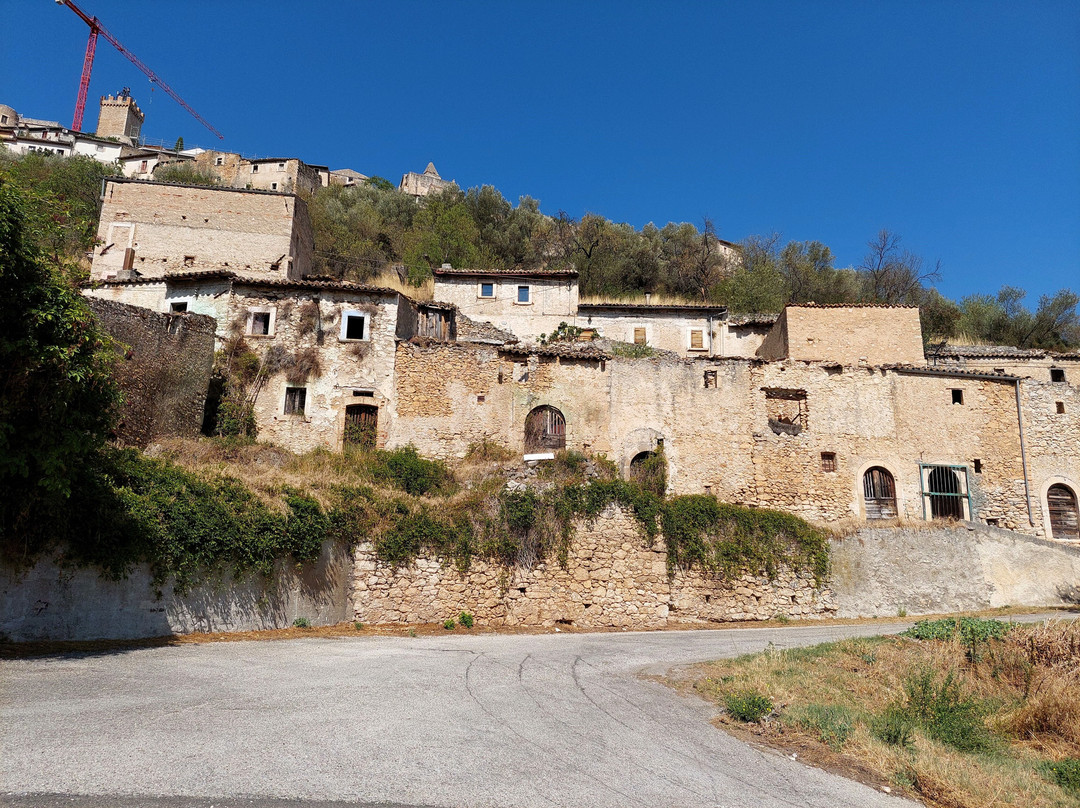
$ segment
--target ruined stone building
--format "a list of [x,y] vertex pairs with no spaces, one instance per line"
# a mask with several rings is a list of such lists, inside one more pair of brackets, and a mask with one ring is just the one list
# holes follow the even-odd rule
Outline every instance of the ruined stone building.
[[452,181],[443,180],[432,162],[429,162],[425,170],[422,174],[411,172],[404,174],[397,189],[419,200],[421,197],[438,192],[452,185]]
[[[777,315],[732,316],[721,306],[581,303],[573,271],[496,272],[444,267],[435,272],[435,302],[421,303],[391,289],[311,277],[311,233],[301,201],[288,194],[118,182],[108,182],[90,295],[162,312],[190,312],[215,318],[219,342],[238,332],[275,368],[260,390],[255,405],[260,437],[301,452],[317,447],[414,445],[423,455],[454,459],[485,440],[540,456],[562,449],[607,455],[628,476],[642,460],[662,450],[672,493],[708,493],[726,501],[784,510],[823,523],[901,518],[914,521],[948,518],[976,521],[1048,538],[1079,541],[1077,499],[1080,488],[1080,355],[998,349],[937,348],[926,357],[916,307],[794,304]],[[539,342],[563,322],[583,329],[583,341]]]

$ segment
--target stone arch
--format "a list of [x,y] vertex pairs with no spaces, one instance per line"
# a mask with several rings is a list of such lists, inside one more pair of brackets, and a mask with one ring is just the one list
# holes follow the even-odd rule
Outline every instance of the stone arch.
[[542,405],[532,409],[526,417],[525,422],[524,449],[525,454],[545,452],[551,452],[565,449],[566,443],[566,422],[565,417],[561,411],[555,407],[548,405]]
[[629,477],[633,462],[643,454],[654,453],[664,448],[664,436],[658,431],[648,427],[643,427],[630,432],[624,440],[620,457],[620,471],[624,477]]
[[896,482],[894,476],[890,470],[881,465],[872,465],[861,473],[862,501],[866,520],[876,520],[897,518],[899,514]]

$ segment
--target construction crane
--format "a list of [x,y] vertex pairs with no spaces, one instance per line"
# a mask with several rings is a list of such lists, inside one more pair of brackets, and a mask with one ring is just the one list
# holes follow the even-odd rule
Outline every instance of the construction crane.
[[81,131],[83,119],[98,35],[102,36],[149,78],[151,82],[162,89],[202,124],[220,139],[224,139],[223,135],[199,114],[137,57],[120,43],[99,21],[96,17],[90,17],[85,13],[71,0],[56,0],[57,4],[67,6],[89,26],[90,32],[86,50],[72,127],[76,131]]

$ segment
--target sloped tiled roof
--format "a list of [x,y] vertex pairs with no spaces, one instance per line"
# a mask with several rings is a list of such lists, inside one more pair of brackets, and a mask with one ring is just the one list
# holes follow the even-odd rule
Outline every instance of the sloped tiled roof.
[[510,343],[515,343],[519,340],[512,333],[498,328],[488,322],[480,322],[472,320],[458,310],[456,317],[456,330],[458,342],[480,342],[504,345]]
[[433,273],[437,276],[462,276],[485,277],[518,277],[522,278],[543,277],[578,277],[577,270],[564,268],[559,269],[545,268],[535,268],[531,269],[515,268],[475,269],[457,268],[434,268]]
[[401,294],[393,289],[325,278],[312,278],[297,280],[260,278],[242,275],[229,270],[213,269],[200,271],[166,273],[164,276],[150,277],[139,277],[127,280],[109,279],[94,282],[88,285],[120,286],[137,285],[164,282],[218,280],[227,280],[238,286],[270,287],[284,289],[297,289],[360,292],[372,294],[395,295]]
[[950,345],[936,345],[925,351],[928,357],[984,358],[1042,358],[1048,355],[1047,351],[1039,349],[1022,349],[1011,346],[981,345],[970,346]]
[[728,310],[725,306],[710,304],[661,304],[609,302],[605,303],[580,303],[578,309],[582,311],[599,310],[630,310],[644,312],[704,312],[718,314],[723,314]]
[[805,303],[796,303],[788,304],[786,308],[879,308],[902,309],[918,309],[919,307],[914,305],[900,304],[868,303],[833,303],[823,304],[811,302]]

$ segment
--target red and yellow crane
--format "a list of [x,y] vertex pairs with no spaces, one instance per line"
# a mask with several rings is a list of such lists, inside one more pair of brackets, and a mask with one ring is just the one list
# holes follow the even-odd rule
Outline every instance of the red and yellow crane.
[[102,36],[149,78],[151,82],[161,88],[195,118],[220,139],[224,139],[223,135],[188,104],[166,83],[121,43],[101,24],[97,18],[88,16],[71,0],[56,0],[57,4],[67,6],[89,26],[90,32],[86,50],[72,127],[76,131],[81,131],[98,35]]

